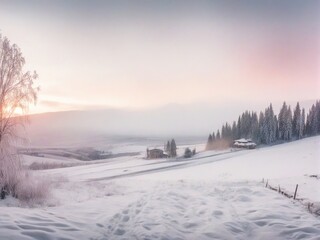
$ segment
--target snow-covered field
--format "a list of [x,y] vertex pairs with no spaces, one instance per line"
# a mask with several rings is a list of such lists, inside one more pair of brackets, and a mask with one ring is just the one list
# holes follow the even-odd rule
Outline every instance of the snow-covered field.
[[51,198],[45,206],[35,208],[19,207],[19,203],[12,199],[0,200],[0,239],[175,239],[320,239],[320,218],[308,212],[307,208],[299,201],[294,201],[265,187],[261,180],[268,180],[268,184],[293,193],[296,184],[299,184],[298,197],[310,202],[320,202],[320,180],[305,175],[320,174],[320,137],[314,137],[280,145],[253,150],[214,152],[216,151],[200,152],[191,159],[145,160],[140,156],[115,158],[88,165],[34,172],[51,180],[53,189]]

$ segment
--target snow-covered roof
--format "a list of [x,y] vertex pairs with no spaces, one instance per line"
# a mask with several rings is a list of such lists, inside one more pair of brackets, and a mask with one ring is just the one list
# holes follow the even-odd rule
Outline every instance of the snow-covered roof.
[[240,143],[246,143],[249,141],[243,138],[242,138],[240,139],[235,140],[235,142]]
[[238,143],[253,143],[251,139],[252,138],[247,139],[243,138],[239,139],[238,139],[233,142]]

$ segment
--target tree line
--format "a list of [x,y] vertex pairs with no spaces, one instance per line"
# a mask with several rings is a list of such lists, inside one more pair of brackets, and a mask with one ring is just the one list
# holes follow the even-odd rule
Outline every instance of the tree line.
[[166,144],[164,146],[164,150],[168,155],[170,157],[176,157],[177,155],[177,151],[176,153],[177,148],[176,143],[174,139],[172,139],[170,143],[169,139]]
[[227,122],[221,127],[221,133],[219,129],[215,132],[209,135],[206,147],[207,150],[219,149],[228,147],[232,145],[234,140],[242,138],[251,139],[258,144],[273,144],[277,142],[290,141],[320,134],[320,101],[318,100],[311,107],[306,115],[304,108],[301,108],[298,101],[293,111],[291,110],[291,106],[284,102],[278,115],[275,114],[271,103],[264,111],[260,111],[259,115],[253,111],[246,111],[241,114],[236,121],[231,124]]

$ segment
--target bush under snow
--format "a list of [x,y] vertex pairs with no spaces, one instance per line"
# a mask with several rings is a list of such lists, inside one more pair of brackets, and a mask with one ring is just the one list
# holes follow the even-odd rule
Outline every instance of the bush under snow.
[[19,199],[21,203],[32,206],[37,205],[42,205],[46,201],[49,196],[50,190],[50,186],[49,182],[43,179],[37,178],[30,174],[30,171],[23,169],[21,162],[17,154],[9,147],[0,147],[0,185],[1,199],[9,195]]
[[15,196],[20,200],[22,204],[26,204],[30,206],[39,205],[43,205],[47,200],[50,194],[50,183],[44,179],[40,178],[36,178],[28,172],[25,172],[21,174],[21,178],[15,189]]

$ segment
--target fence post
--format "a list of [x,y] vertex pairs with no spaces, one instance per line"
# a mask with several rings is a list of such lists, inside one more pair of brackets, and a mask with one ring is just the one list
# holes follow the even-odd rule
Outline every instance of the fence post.
[[296,186],[294,196],[294,201],[296,198],[296,196],[298,188],[298,184],[296,184]]
[[279,184],[278,192],[280,193],[281,189],[280,191],[280,186]]
[[268,178],[266,182],[266,188],[268,185]]

